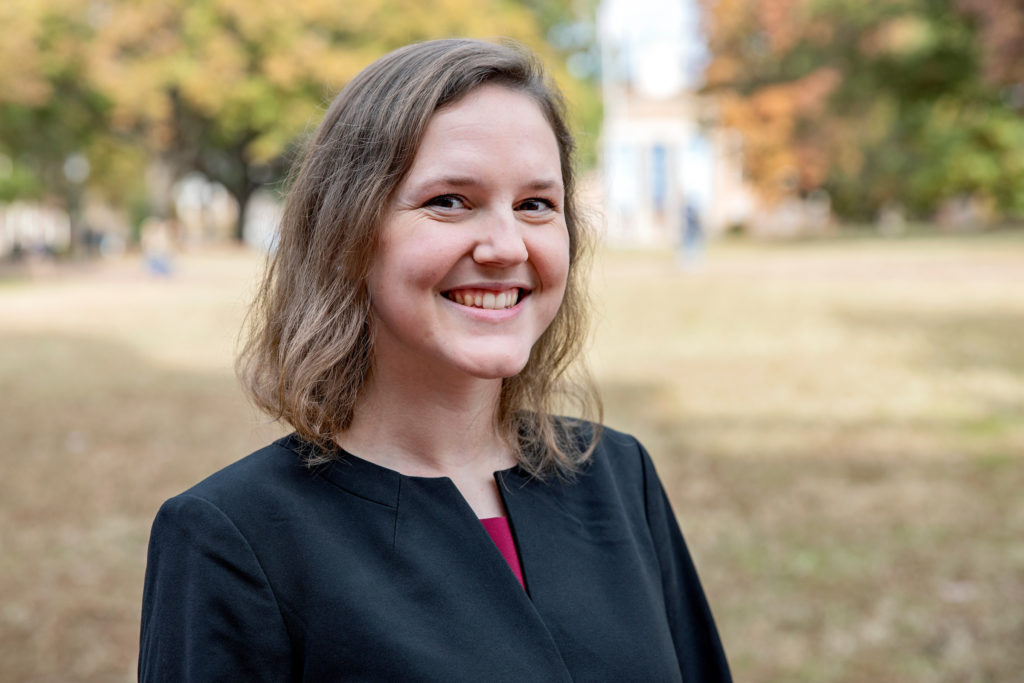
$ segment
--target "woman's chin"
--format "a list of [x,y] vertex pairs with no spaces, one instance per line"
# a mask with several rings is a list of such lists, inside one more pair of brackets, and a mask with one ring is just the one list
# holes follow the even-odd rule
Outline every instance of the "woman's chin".
[[510,357],[506,356],[486,358],[467,358],[463,364],[463,371],[470,375],[479,379],[490,379],[494,380],[503,379],[517,375],[525,367],[529,357],[528,354],[521,357]]

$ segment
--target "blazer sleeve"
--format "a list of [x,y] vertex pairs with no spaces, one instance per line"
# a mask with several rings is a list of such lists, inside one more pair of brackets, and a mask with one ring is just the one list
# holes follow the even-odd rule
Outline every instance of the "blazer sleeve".
[[232,521],[217,507],[201,497],[183,494],[167,501],[157,514],[151,533],[143,599],[139,664],[139,681],[284,681],[290,679],[290,643],[276,598],[251,547]]
[[697,573],[670,504],[650,458],[643,446],[638,444],[643,462],[646,513],[659,563],[667,615],[683,680],[707,683],[727,682],[732,680],[727,661],[714,621]]

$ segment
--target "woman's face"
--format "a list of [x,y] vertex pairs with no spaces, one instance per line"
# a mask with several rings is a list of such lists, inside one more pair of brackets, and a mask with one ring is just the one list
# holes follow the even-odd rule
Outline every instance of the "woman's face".
[[368,282],[376,327],[375,364],[415,378],[425,371],[490,379],[509,377],[523,370],[533,345],[555,317],[563,296],[569,267],[569,240],[563,209],[564,195],[558,146],[553,131],[536,103],[527,95],[496,85],[484,85],[432,116],[410,170],[396,190],[383,225],[381,246]]

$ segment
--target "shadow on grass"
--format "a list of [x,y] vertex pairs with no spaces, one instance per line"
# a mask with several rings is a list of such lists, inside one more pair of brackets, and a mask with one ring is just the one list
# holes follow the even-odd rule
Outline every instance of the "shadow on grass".
[[925,350],[920,361],[925,369],[981,369],[1001,371],[1024,377],[1024,314],[978,311],[952,314],[948,311],[907,311],[893,312],[873,310],[847,310],[839,314],[840,320],[847,325],[891,332],[895,334],[916,336]]
[[[674,415],[670,382],[604,382],[608,424],[639,433],[651,450],[700,570],[739,681],[1010,680],[1024,667],[1024,656],[1016,645],[1024,634],[1024,612],[1008,613],[1003,606],[1024,600],[1024,454],[995,447],[987,457],[962,457],[943,450],[928,457],[907,457],[898,445],[908,438],[900,430],[944,434],[951,426],[938,417],[890,423],[883,420],[845,420],[840,426],[823,419]],[[988,340],[1006,332],[1016,321],[981,317],[921,326],[922,336],[944,335],[950,346],[924,355],[918,360],[932,371],[969,362],[1009,372],[1019,360],[1015,337]],[[865,433],[891,437],[864,452],[855,446]],[[747,450],[714,446],[741,432]],[[789,450],[780,450],[777,434],[792,436]],[[855,324],[881,324],[879,320],[862,317]],[[979,343],[988,351],[977,357],[971,349]]]

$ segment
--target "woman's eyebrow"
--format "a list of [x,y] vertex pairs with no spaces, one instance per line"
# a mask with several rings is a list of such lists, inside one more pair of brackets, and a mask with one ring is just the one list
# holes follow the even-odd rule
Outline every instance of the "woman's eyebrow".
[[553,190],[562,191],[562,184],[560,180],[548,179],[540,179],[529,182],[526,186],[528,189],[535,191],[542,191]]
[[[427,178],[412,185],[413,191],[423,191],[437,187],[447,187],[458,188],[478,186],[483,182],[478,177],[458,175],[460,176],[447,176]],[[560,180],[540,178],[526,183],[523,188],[533,191],[544,191],[553,190],[562,191],[562,184]]]
[[419,182],[413,184],[413,189],[418,190],[424,190],[437,187],[450,187],[459,188],[480,185],[480,180],[470,176],[442,176],[440,177],[428,177]]

